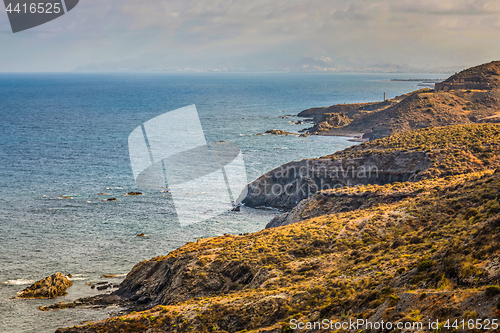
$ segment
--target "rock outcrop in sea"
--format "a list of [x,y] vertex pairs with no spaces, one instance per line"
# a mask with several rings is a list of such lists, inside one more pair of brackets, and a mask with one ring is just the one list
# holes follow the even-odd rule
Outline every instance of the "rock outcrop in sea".
[[66,289],[74,283],[61,273],[56,273],[51,276],[45,278],[24,289],[18,297],[23,298],[53,298],[66,295]]

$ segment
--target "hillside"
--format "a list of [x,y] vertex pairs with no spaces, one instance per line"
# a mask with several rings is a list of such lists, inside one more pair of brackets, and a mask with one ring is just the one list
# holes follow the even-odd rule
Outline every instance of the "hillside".
[[339,105],[323,108],[315,108],[303,111],[297,116],[312,118],[315,125],[307,131],[311,134],[327,135],[331,133],[339,135],[343,132],[356,132],[372,140],[385,137],[392,134],[421,128],[462,124],[492,122],[500,122],[500,60],[470,68],[452,76],[443,82],[436,84],[436,90],[424,89],[383,102],[343,105]]
[[498,233],[500,226],[500,172],[492,170],[498,167],[500,125],[486,124],[421,130],[367,143],[327,157],[355,162],[366,156],[411,152],[425,154],[429,162],[425,171],[414,172],[412,181],[393,182],[382,185],[363,185],[351,187],[348,192],[338,189],[321,191],[299,205],[301,222],[240,236],[229,235],[198,240],[168,254],[137,264],[110,299],[119,298],[148,309],[80,327],[58,329],[57,333],[98,332],[303,332],[312,330],[294,330],[293,319],[303,322],[328,319],[333,323],[361,319],[373,322],[427,323],[429,319],[450,320],[497,318],[500,314],[500,240]]
[[397,182],[416,181],[432,177],[444,177],[459,174],[480,171],[487,167],[496,168],[500,167],[500,125],[494,124],[460,125],[437,128],[429,128],[403,133],[351,147],[343,151],[319,158],[287,163],[267,173],[248,185],[248,194],[242,203],[251,207],[272,207],[284,210],[291,210],[302,200],[323,189],[336,189],[348,191],[349,187],[356,185],[382,185]]
[[467,89],[482,89],[486,90],[491,89],[500,89],[500,61],[494,61],[489,63],[473,67],[462,71],[450,77],[446,80],[436,86],[436,90]]

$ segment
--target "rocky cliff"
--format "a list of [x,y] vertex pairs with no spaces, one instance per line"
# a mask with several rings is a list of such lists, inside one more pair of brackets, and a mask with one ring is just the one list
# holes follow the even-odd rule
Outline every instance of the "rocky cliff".
[[288,163],[277,168],[262,176],[248,185],[248,194],[242,203],[250,207],[269,207],[288,210],[294,207],[302,200],[309,197],[319,191],[329,189],[347,189],[358,185],[377,184],[381,185],[394,182],[401,182],[418,179],[419,173],[428,169],[430,163],[425,152],[406,152],[396,151],[377,154],[364,154],[348,156],[336,155],[310,160]]

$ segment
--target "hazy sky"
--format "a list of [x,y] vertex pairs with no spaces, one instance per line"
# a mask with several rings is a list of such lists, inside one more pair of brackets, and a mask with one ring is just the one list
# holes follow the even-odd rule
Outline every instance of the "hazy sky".
[[361,0],[353,1],[329,0],[90,0],[82,0],[71,12],[47,24],[16,34],[11,32],[4,6],[0,12],[0,71],[67,71],[82,65],[135,58],[144,54],[157,53],[172,55],[198,51],[212,47],[227,46],[249,50],[270,46],[309,42],[325,46],[341,57],[362,58],[371,63],[389,62],[427,68],[441,66],[470,65],[500,59],[500,0],[400,0],[378,1]]

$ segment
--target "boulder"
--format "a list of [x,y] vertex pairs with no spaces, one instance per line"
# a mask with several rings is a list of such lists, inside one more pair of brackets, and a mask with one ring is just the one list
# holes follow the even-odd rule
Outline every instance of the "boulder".
[[39,281],[27,288],[23,290],[19,297],[24,298],[53,298],[66,295],[66,289],[74,283],[61,273],[56,273],[53,275],[45,278]]

